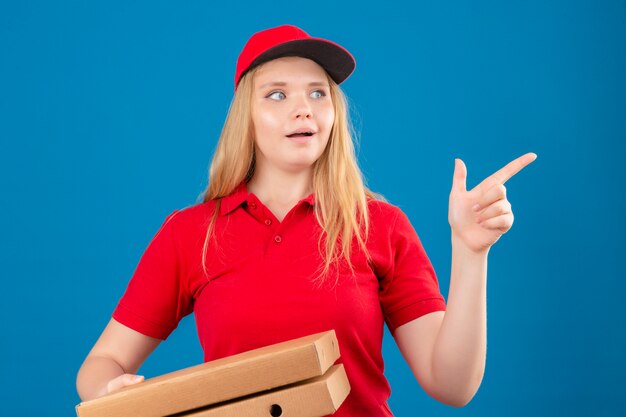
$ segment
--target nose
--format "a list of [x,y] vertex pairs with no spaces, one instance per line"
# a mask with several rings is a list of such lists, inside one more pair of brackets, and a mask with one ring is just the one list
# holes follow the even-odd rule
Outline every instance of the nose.
[[296,100],[294,107],[293,114],[296,119],[309,119],[313,116],[311,106],[306,97],[304,98],[300,98]]

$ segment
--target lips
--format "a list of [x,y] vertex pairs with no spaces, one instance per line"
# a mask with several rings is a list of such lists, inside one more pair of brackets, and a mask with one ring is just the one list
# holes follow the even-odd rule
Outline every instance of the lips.
[[311,136],[316,133],[313,129],[309,128],[300,128],[287,135],[286,136],[290,138],[297,137],[304,137]]

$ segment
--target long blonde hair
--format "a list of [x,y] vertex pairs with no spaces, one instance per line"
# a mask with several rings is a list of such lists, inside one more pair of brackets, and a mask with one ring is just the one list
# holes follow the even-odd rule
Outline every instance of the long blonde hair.
[[[318,249],[324,262],[317,278],[319,285],[324,282],[332,264],[337,265],[335,283],[338,278],[339,264],[343,257],[354,276],[354,271],[351,259],[351,241],[356,238],[359,246],[369,259],[366,243],[369,232],[369,217],[367,202],[368,198],[386,201],[382,195],[372,192],[365,186],[362,174],[357,163],[353,142],[352,127],[349,121],[346,98],[339,86],[327,74],[335,115],[334,122],[326,148],[313,167],[312,185],[315,198],[315,216],[322,230],[318,243]],[[254,134],[251,116],[251,103],[254,85],[254,74],[259,70],[260,66],[252,69],[242,77],[233,98],[210,166],[208,185],[203,194],[203,202],[216,200],[216,207],[208,227],[203,248],[202,261],[203,269],[206,275],[206,255],[220,208],[222,198],[230,194],[243,181],[248,182],[254,174],[255,164]]]

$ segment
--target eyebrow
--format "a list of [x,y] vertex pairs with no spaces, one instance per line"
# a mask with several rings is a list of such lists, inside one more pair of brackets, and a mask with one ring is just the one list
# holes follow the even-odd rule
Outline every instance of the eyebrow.
[[[260,89],[267,88],[265,87],[272,86],[287,86],[287,82],[277,81],[273,81],[264,84],[258,87]],[[329,87],[329,84],[324,82],[315,81],[308,84],[310,86],[320,86]]]

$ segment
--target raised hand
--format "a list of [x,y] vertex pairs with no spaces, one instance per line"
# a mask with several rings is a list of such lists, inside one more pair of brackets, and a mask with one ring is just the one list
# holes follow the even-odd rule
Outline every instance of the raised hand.
[[471,250],[475,252],[487,251],[499,238],[511,228],[514,218],[511,205],[506,197],[506,190],[504,183],[527,165],[534,161],[538,155],[532,153],[527,153],[511,162],[484,180],[470,191],[466,190],[467,169],[462,160],[456,158],[452,188],[449,200],[449,212],[448,219],[452,230],[453,238],[457,238]]

